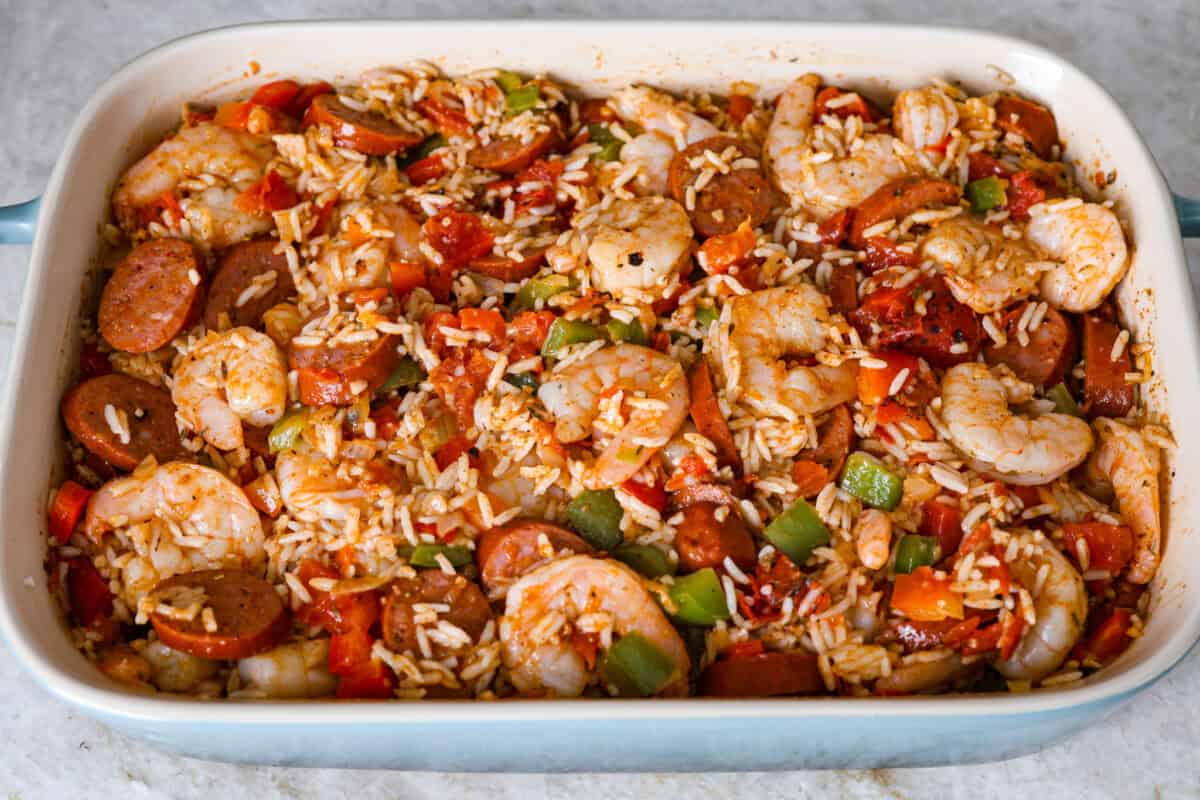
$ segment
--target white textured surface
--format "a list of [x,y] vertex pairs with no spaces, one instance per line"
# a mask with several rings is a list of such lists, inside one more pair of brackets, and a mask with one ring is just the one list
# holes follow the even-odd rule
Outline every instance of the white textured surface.
[[[139,2],[0,2],[0,108],[7,108],[0,131],[0,204],[23,200],[39,192],[57,156],[65,130],[92,89],[117,66],[162,41],[200,29],[239,22],[305,16],[344,17],[570,16],[738,16],[939,22],[988,28],[1024,37],[1058,51],[1102,82],[1129,112],[1176,189],[1200,197],[1200,59],[1194,47],[1200,36],[1200,4],[1193,0],[1168,2],[993,0],[983,2],[832,0],[813,2],[778,0],[756,4],[710,0],[643,2],[636,0],[495,0],[486,4],[469,0],[415,0],[411,3],[229,0],[190,4]],[[1200,655],[1194,654],[1168,676],[1102,724],[1040,754],[993,765],[920,770],[691,776],[669,775],[587,776],[474,776],[243,767],[200,762],[164,754],[113,733],[43,695],[0,648],[0,791],[12,798],[204,798],[228,796],[316,798],[369,797],[538,798],[637,798],[653,796],[850,797],[1079,797],[1200,797],[1200,719],[1192,709],[1200,704]],[[6,370],[29,248],[0,247],[0,375]],[[1200,243],[1188,243],[1194,282],[1200,279]]]

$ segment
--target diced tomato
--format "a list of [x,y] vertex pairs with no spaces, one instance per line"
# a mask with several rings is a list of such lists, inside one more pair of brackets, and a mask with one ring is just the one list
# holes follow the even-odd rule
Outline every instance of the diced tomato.
[[[1002,637],[1003,629],[998,623],[980,629],[977,622],[975,629],[956,644],[958,648],[964,656],[980,655],[996,649]],[[968,619],[980,619],[977,617]]]
[[442,212],[424,222],[423,232],[430,245],[442,255],[446,265],[451,268],[459,268],[491,251],[495,239],[478,215],[450,209]]
[[214,115],[213,122],[220,126],[262,135],[288,130],[289,124],[281,112],[271,107],[248,101],[224,103],[218,106]]
[[711,474],[706,464],[702,458],[694,454],[688,454],[680,461],[675,470],[665,485],[665,489],[670,492],[678,491],[694,483],[703,482]]
[[371,287],[373,288],[358,289],[350,292],[350,298],[352,303],[356,306],[360,307],[373,305],[376,306],[385,302],[389,295],[388,289],[381,287]]
[[374,639],[366,629],[351,629],[343,633],[336,633],[331,636],[328,660],[329,671],[336,675],[350,675],[369,661]]
[[90,559],[85,556],[78,556],[68,560],[67,586],[72,617],[80,626],[92,628],[103,624],[113,613],[113,597],[108,584],[100,574]]
[[556,201],[556,185],[565,168],[564,162],[560,160],[550,161],[538,159],[516,175],[515,186],[518,190],[514,196],[516,206],[514,212],[517,217],[524,216],[530,209],[554,205]]
[[97,343],[93,342],[84,342],[81,347],[79,362],[81,377],[85,379],[110,374],[113,370],[108,355],[101,351]]
[[691,285],[687,280],[681,279],[677,287],[671,295],[665,298],[658,298],[651,303],[651,307],[656,315],[663,316],[671,314],[678,306],[680,297],[686,292],[691,289]]
[[1007,659],[1011,657],[1020,641],[1026,625],[1025,618],[1018,605],[1017,613],[1006,613],[999,624],[1000,630],[997,645],[1001,659]]
[[1131,640],[1127,633],[1132,623],[1132,609],[1116,607],[1103,620],[1081,645],[1073,655],[1082,661],[1087,660],[1103,664],[1113,659],[1127,648]]
[[335,370],[324,368],[299,368],[297,371],[299,395],[304,403],[311,406],[332,405],[343,405],[348,403],[353,395],[347,382]]
[[312,235],[317,236],[327,232],[332,218],[333,212],[336,206],[336,198],[332,198],[315,206],[315,220]]
[[557,317],[552,311],[545,310],[541,311],[524,311],[517,314],[509,325],[511,348],[510,358],[515,361],[539,353],[548,335],[550,328]]
[[579,121],[585,125],[616,121],[618,118],[615,112],[608,104],[607,98],[590,98],[579,102]]
[[261,513],[273,519],[277,517],[282,513],[283,507],[277,490],[272,491],[270,487],[274,486],[274,480],[266,476],[256,476],[253,465],[248,462],[244,466],[249,467],[248,474],[242,482],[242,489],[251,505]]
[[[917,374],[919,367],[917,358],[911,354],[895,351],[872,352],[872,358],[885,363],[884,368],[867,368],[861,365],[857,373],[857,381],[859,400],[866,405],[877,405],[892,394],[891,388],[897,377],[902,371],[907,370],[906,383]],[[905,384],[901,384],[894,394],[899,394]]]
[[588,670],[592,670],[595,666],[600,648],[600,638],[598,633],[592,632],[584,632],[576,630],[570,634],[569,641],[574,650],[581,656]]
[[[759,561],[747,591],[737,592],[737,602],[743,614],[754,621],[768,621],[779,617],[786,598],[792,597],[794,603],[798,603],[809,587],[808,581],[803,574],[787,556],[779,553],[768,567]],[[813,613],[818,613],[830,604],[828,593],[822,592],[815,605]],[[769,586],[768,592],[762,591]]]
[[1088,552],[1088,570],[1102,570],[1114,575],[1122,570],[1132,558],[1134,546],[1132,531],[1129,527],[1093,521],[1076,523],[1065,523],[1062,528],[1068,552],[1078,561],[1078,540],[1085,540]]
[[250,102],[282,111],[286,111],[302,90],[300,84],[293,80],[285,79],[268,83],[259,87],[251,97]]
[[427,281],[426,271],[423,265],[415,262],[398,261],[391,262],[389,266],[393,293],[399,299],[405,298],[412,290],[425,286]]
[[760,655],[766,652],[765,646],[761,640],[755,639],[751,639],[734,643],[722,653],[722,657],[728,659],[749,658]]
[[340,699],[391,699],[394,695],[395,676],[383,662],[376,660],[369,660],[358,669],[351,673],[340,677],[336,695]]
[[345,545],[335,552],[334,559],[340,574],[343,578],[349,578],[355,574],[358,566],[355,547],[351,545]]
[[743,120],[750,114],[754,106],[754,102],[752,98],[746,95],[740,94],[732,94],[729,99],[727,114],[730,121],[736,125],[740,125]]
[[641,502],[661,513],[666,508],[667,498],[665,489],[658,484],[648,485],[631,479],[624,482],[621,486],[622,490],[633,496]]
[[947,574],[939,578],[929,566],[921,566],[909,574],[896,575],[891,601],[892,607],[902,612],[911,619],[927,621],[939,621],[947,618],[962,619],[964,615],[964,608],[961,595],[950,590],[952,579]]
[[470,307],[462,309],[459,313],[460,326],[465,331],[483,331],[490,336],[492,343],[499,344],[505,341],[507,329],[507,325],[502,315],[494,309],[486,309]]
[[757,239],[748,219],[742,222],[734,232],[709,237],[699,248],[699,262],[706,272],[711,275],[722,274],[728,271],[730,267],[743,261],[753,252]]
[[1028,509],[1041,504],[1041,498],[1037,486],[1017,485],[1006,485],[1005,487],[1008,492],[1020,499],[1024,508]]
[[919,257],[915,250],[903,249],[892,240],[883,236],[867,238],[864,248],[865,259],[862,266],[864,273],[869,276],[874,274],[884,269],[896,266],[916,266],[919,262]]
[[459,109],[450,107],[431,97],[424,97],[415,104],[416,109],[434,123],[442,133],[448,136],[464,136],[471,132],[472,127],[464,112]]
[[48,514],[49,532],[61,544],[65,544],[70,538],[76,525],[83,514],[90,498],[95,493],[72,480],[67,480],[59,488],[51,504]]
[[963,536],[961,526],[962,515],[957,506],[941,502],[934,498],[923,503],[921,507],[922,515],[919,530],[920,534],[935,538],[943,556],[955,554],[960,546]]
[[434,458],[439,470],[444,470],[456,462],[463,453],[469,453],[474,445],[473,441],[464,435],[458,434],[450,439],[435,452]]
[[791,477],[797,488],[797,492],[801,497],[808,498],[815,496],[829,483],[831,477],[829,469],[817,462],[807,459],[798,459],[793,464],[791,471]]
[[446,174],[447,168],[440,154],[436,153],[427,157],[414,162],[405,169],[406,174],[413,185],[419,186],[437,179]]
[[[896,348],[926,359],[932,366],[945,367],[975,359],[984,334],[978,317],[971,309],[954,298],[941,276],[923,278],[906,287],[881,287],[862,298],[859,308],[847,314],[847,318],[873,347]],[[918,295],[925,299],[925,314],[917,313],[916,302]]]
[[451,312],[439,311],[429,314],[424,321],[424,333],[426,341],[432,349],[442,355],[449,349],[446,338],[446,334],[442,332],[441,328],[456,329],[462,329],[458,316]]
[[[876,422],[880,425],[898,425],[905,438],[923,441],[932,441],[935,437],[935,432],[926,418],[890,399],[884,401],[879,407],[876,414]],[[880,437],[888,441],[893,439],[886,429],[879,431]]]
[[852,116],[859,116],[867,123],[876,121],[876,116],[870,106],[861,95],[857,95],[854,100],[831,108],[828,104],[846,93],[836,87],[828,86],[820,90],[817,95],[815,101],[814,119],[818,121],[824,116],[828,114],[845,119]]
[[820,237],[821,243],[831,245],[841,244],[846,238],[853,220],[853,209],[845,209],[836,213],[819,224],[817,232]]
[[664,331],[657,331],[650,335],[650,346],[657,351],[664,353],[668,351],[670,344],[670,335]]
[[1009,185],[1006,191],[1007,206],[1013,219],[1023,220],[1029,218],[1029,210],[1032,206],[1044,201],[1055,191],[1053,181],[1044,178],[1029,170],[1023,170],[1012,175]]
[[1009,178],[1011,173],[1005,164],[993,156],[982,152],[968,153],[968,179],[972,181],[992,176],[1003,178]]
[[453,412],[463,428],[470,428],[474,423],[474,405],[493,368],[493,361],[484,355],[484,350],[477,347],[455,347],[444,355],[440,364],[430,373],[428,378],[439,397]]
[[974,527],[969,534],[962,538],[958,548],[955,552],[956,557],[961,557],[973,552],[977,553],[989,545],[991,541],[991,529],[989,523],[983,523]]
[[289,116],[299,119],[303,118],[313,100],[318,96],[335,92],[333,85],[323,81],[318,81],[312,83],[304,84],[285,110]]
[[257,216],[267,216],[273,212],[293,207],[299,203],[300,199],[298,195],[276,171],[270,170],[265,176],[240,194],[234,200],[234,206],[245,213]]

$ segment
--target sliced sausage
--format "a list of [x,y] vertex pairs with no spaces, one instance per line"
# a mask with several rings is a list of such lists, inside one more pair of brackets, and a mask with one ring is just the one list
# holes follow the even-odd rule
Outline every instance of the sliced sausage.
[[[270,239],[237,243],[225,250],[210,284],[204,315],[204,325],[211,330],[217,330],[221,313],[228,314],[232,327],[246,326],[257,327],[265,312],[295,293],[295,287],[286,257],[276,251],[277,241]],[[274,283],[264,283],[268,288],[242,300],[243,295],[259,277],[274,273]]]
[[742,461],[731,431],[718,402],[709,366],[705,358],[699,358],[693,366],[689,375],[690,405],[690,414],[700,434],[712,441],[716,448],[718,463],[723,466],[730,466],[738,476],[742,471]]
[[201,262],[193,245],[180,239],[157,239],[140,244],[120,261],[102,291],[98,314],[100,334],[115,349],[132,353],[152,352],[168,344],[198,313],[203,295],[198,276],[202,274]]
[[1018,338],[1018,325],[1029,304],[1024,302],[1006,314],[1003,329],[1007,340],[1004,346],[987,345],[984,349],[984,357],[989,363],[1008,365],[1020,380],[1040,386],[1052,386],[1062,381],[1077,356],[1077,340],[1071,324],[1063,314],[1053,308],[1049,308],[1038,327],[1028,334],[1028,344],[1022,345]]
[[798,651],[772,651],[751,656],[717,660],[706,669],[701,678],[701,695],[720,697],[761,697],[817,694],[827,692],[814,654]]
[[421,142],[424,137],[419,131],[401,126],[379,113],[352,109],[335,94],[327,93],[314,98],[305,116],[305,124],[324,124],[330,127],[335,144],[369,155],[384,156],[400,152]]
[[833,267],[830,279],[829,290],[831,309],[834,313],[846,314],[858,307],[857,290],[857,272],[854,264],[838,264]]
[[[161,463],[187,458],[189,454],[181,443],[175,418],[176,408],[167,390],[122,373],[113,373],[86,380],[72,388],[63,399],[61,410],[66,426],[88,451],[121,470],[132,471],[147,455],[152,455]],[[115,412],[124,412],[130,440],[126,443],[109,425],[104,409],[111,405]]]
[[211,609],[216,630],[209,631],[205,625],[206,614],[202,612],[190,620],[177,619],[155,611],[151,615],[151,622],[163,643],[172,648],[198,657],[222,660],[236,660],[270,650],[287,638],[291,625],[291,615],[272,585],[244,571],[233,569],[200,570],[175,576],[159,583],[153,591],[160,601],[170,601],[173,594],[195,591],[202,595],[204,608]]
[[751,535],[736,507],[708,502],[695,502],[682,510],[683,520],[678,524],[675,542],[681,568],[688,573],[708,567],[720,567],[727,556],[742,569],[752,569],[757,557],[757,552]]
[[848,239],[853,247],[860,249],[866,245],[865,231],[884,220],[893,219],[898,220],[925,207],[956,204],[959,199],[959,188],[954,184],[943,180],[917,176],[908,176],[890,182],[874,192],[857,207],[851,223]]
[[[393,582],[390,592],[384,600],[382,616],[382,634],[385,644],[394,651],[421,653],[413,607],[417,603],[435,603],[448,605],[449,610],[439,614],[439,618],[459,627],[474,641],[478,640],[492,614],[487,599],[475,583],[460,575],[449,575],[437,569],[421,570],[416,577],[399,579]],[[435,656],[446,649],[431,642]]]
[[490,254],[471,260],[468,269],[506,282],[515,282],[531,277],[536,274],[545,261],[546,248],[537,248],[518,262],[510,258]]
[[[332,344],[328,342],[313,346],[300,346],[289,343],[289,363],[291,368],[302,370],[298,387],[301,401],[308,406],[352,404],[357,394],[355,384],[361,382],[366,385],[362,391],[372,392],[382,384],[395,368],[399,360],[397,348],[400,338],[393,334],[385,334],[368,341]],[[308,381],[305,377],[316,374],[320,380]]]
[[735,492],[740,491],[740,487],[713,483],[691,483],[680,489],[671,493],[670,500],[671,508],[678,510],[697,503],[707,503],[737,507],[740,499]]
[[1016,134],[1022,137],[1041,158],[1051,158],[1053,149],[1059,140],[1055,117],[1049,109],[1037,103],[1014,96],[1006,95],[998,99],[995,105],[997,126],[1002,130]]
[[548,129],[537,133],[528,143],[514,137],[502,137],[471,151],[466,158],[471,166],[508,175],[515,174],[523,170],[535,161],[561,146],[563,136],[552,120]]
[[1123,417],[1132,409],[1134,402],[1134,385],[1125,381],[1125,374],[1132,370],[1132,359],[1127,346],[1116,360],[1111,358],[1113,346],[1120,333],[1119,326],[1096,313],[1088,313],[1083,316],[1082,331],[1082,343],[1084,364],[1083,397],[1082,411],[1090,417]]
[[[588,543],[575,534],[557,525],[539,520],[520,519],[487,531],[476,541],[476,560],[484,589],[493,597],[503,593],[512,583],[536,565],[565,550],[575,554],[591,554],[594,550]],[[539,540],[544,536],[552,552],[545,553]]]
[[835,407],[817,429],[818,439],[817,446],[802,451],[797,455],[798,459],[816,462],[827,469],[831,475],[836,477],[853,446],[855,437],[853,418],[847,406],[843,404]]
[[[700,189],[695,192],[694,208],[688,211],[695,229],[704,238],[731,233],[748,219],[751,227],[757,227],[767,218],[774,202],[774,196],[769,183],[758,169],[738,168],[724,174],[718,172]],[[708,151],[719,154],[731,146],[744,153],[744,148],[736,139],[729,137],[713,137],[693,143],[675,155],[670,165],[668,177],[670,190],[675,200],[686,208],[687,189],[695,183],[703,168],[693,168],[690,163]]]
[[[979,352],[984,332],[977,315],[968,307],[955,299],[941,276],[923,278],[906,287],[881,287],[863,298],[858,308],[846,316],[872,348],[896,348],[924,358],[933,366],[943,368],[974,359]],[[915,302],[918,296],[926,297],[924,313],[918,313]]]

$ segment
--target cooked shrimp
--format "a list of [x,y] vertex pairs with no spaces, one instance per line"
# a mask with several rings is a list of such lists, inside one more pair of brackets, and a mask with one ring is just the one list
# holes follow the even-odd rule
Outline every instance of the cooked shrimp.
[[[673,677],[660,694],[672,696],[686,695],[690,661],[684,642],[635,572],[616,561],[574,555],[534,569],[512,585],[507,594],[506,609],[499,626],[503,658],[514,686],[525,693],[545,690],[558,697],[578,697],[595,677],[576,648],[571,644],[569,635],[587,616],[601,631],[611,626],[611,634],[617,637],[636,632],[655,645],[677,666]],[[602,633],[602,647],[608,646]]]
[[889,558],[892,534],[892,522],[890,517],[885,513],[876,509],[865,509],[854,525],[853,533],[856,545],[856,551],[860,562],[869,569],[881,569],[886,565]]
[[621,150],[620,156],[622,163],[636,165],[638,173],[632,182],[640,195],[664,195],[668,194],[669,167],[677,151],[669,136],[655,131],[648,131],[625,143]]
[[150,681],[161,691],[183,693],[192,691],[200,682],[213,677],[219,668],[219,662],[198,657],[171,648],[159,641],[155,641],[148,644],[141,653],[151,667]]
[[856,365],[848,361],[840,365],[790,366],[786,358],[790,356],[811,356],[824,348],[828,340],[829,311],[827,297],[809,283],[772,288],[735,297],[731,302],[728,332],[723,327],[717,334],[727,336],[735,374],[726,376],[727,387],[741,387],[731,395],[764,414],[789,416],[820,413],[856,397]]
[[339,475],[333,463],[318,453],[290,450],[279,454],[276,461],[275,474],[283,501],[290,514],[314,514],[325,520],[344,521],[352,508],[360,507],[366,502],[368,495],[366,488],[362,485]]
[[190,227],[190,239],[215,250],[274,228],[272,217],[248,214],[236,208],[234,202],[237,195],[261,178],[275,150],[270,139],[207,123],[183,128],[133,165],[122,177],[113,195],[114,212],[122,229],[131,234],[142,227],[139,211],[157,204],[165,194],[180,194],[179,205]]
[[1096,467],[1111,483],[1122,516],[1134,533],[1134,555],[1126,577],[1130,582],[1142,584],[1152,580],[1159,562],[1161,532],[1159,475],[1161,466],[1159,449],[1144,437],[1139,430],[1121,422],[1104,418],[1096,419],[1095,425],[1100,441],[1094,457]]
[[677,283],[679,272],[690,257],[693,240],[693,230],[686,212],[676,201],[661,197],[647,197],[630,200],[619,200],[598,216],[590,229],[590,242],[587,252],[591,267],[593,282],[597,289],[611,294],[620,302],[649,303],[662,298]]
[[259,516],[240,487],[215,469],[189,463],[172,462],[161,465],[141,467],[129,476],[109,481],[89,500],[83,531],[96,542],[109,531],[115,532],[119,553],[134,553],[132,558],[117,558],[127,603],[133,608],[160,580],[185,572],[229,566],[251,567],[263,556],[264,535]]
[[808,74],[791,83],[781,96],[764,142],[764,153],[769,172],[779,190],[791,198],[793,206],[798,206],[818,220],[822,220],[843,209],[856,206],[883,185],[908,173],[908,167],[895,152],[893,136],[876,133],[863,134],[846,152],[816,151],[814,145],[814,109],[816,92],[821,82],[816,75]]
[[1051,304],[1063,310],[1079,313],[1092,310],[1099,306],[1125,274],[1128,266],[1128,251],[1120,222],[1112,210],[1099,204],[1068,200],[1036,205],[1030,211],[1031,217],[1026,230],[1026,238],[1062,264],[1044,273],[1040,286],[1041,295]]
[[660,133],[674,143],[676,149],[682,149],[690,144],[719,135],[719,130],[710,122],[699,116],[665,93],[644,86],[631,86],[617,91],[609,99],[609,103],[622,119],[635,122],[648,132]]
[[619,429],[607,431],[613,436],[597,460],[590,478],[597,488],[617,486],[634,475],[652,455],[664,446],[687,418],[689,403],[688,384],[681,365],[670,357],[650,348],[629,344],[617,344],[594,353],[585,360],[571,365],[556,373],[538,389],[538,397],[555,419],[555,435],[559,442],[568,443],[587,438],[597,420],[600,400],[623,391],[623,406],[630,408]]
[[238,671],[243,683],[243,690],[274,699],[297,699],[322,697],[333,693],[338,683],[327,667],[329,646],[329,639],[299,641],[282,645],[265,653],[238,660]]
[[287,403],[287,368],[280,350],[270,337],[249,327],[241,327],[221,332],[210,331],[183,359],[175,372],[172,387],[172,397],[181,419],[213,446],[225,450],[232,450],[243,446],[243,423],[258,427],[272,425],[282,417]]
[[958,653],[950,652],[940,659],[932,661],[920,661],[893,667],[890,674],[879,678],[874,686],[876,693],[895,694],[913,694],[936,690],[942,687],[964,671],[964,666]]
[[316,262],[315,272],[326,295],[333,295],[352,290],[390,286],[390,264],[396,261],[425,264],[427,260],[420,247],[422,240],[421,223],[413,213],[393,202],[355,207],[344,214],[339,229],[322,248]]
[[972,218],[960,217],[937,223],[921,243],[921,257],[933,260],[943,268],[950,290],[956,299],[981,314],[996,311],[1034,292],[1046,263],[1039,260],[1031,248],[1022,241],[1007,238],[995,227]]
[[1061,665],[1080,636],[1087,613],[1087,594],[1081,577],[1073,565],[1054,547],[1043,542],[1036,545],[1031,558],[1020,558],[1007,563],[1013,576],[1032,593],[1037,586],[1039,573],[1044,566],[1047,570],[1034,600],[1036,622],[1024,631],[1016,649],[1008,659],[997,659],[994,663],[997,670],[1007,678],[1017,680],[1037,680],[1051,673]]
[[[951,367],[943,377],[941,386],[942,408],[941,413],[950,441],[970,458],[981,463],[980,469],[995,472],[1007,482],[1021,484],[1047,484],[1084,461],[1091,449],[1093,438],[1087,423],[1071,415],[1052,413],[1029,417],[1013,413],[1009,408],[1010,388],[983,364],[970,362]],[[1027,390],[1023,396],[1010,398],[1016,400],[1029,399]],[[1026,391],[1028,384],[1019,384]]]
[[938,147],[944,143],[958,123],[959,116],[956,103],[943,91],[936,86],[902,91],[896,97],[893,108],[893,126],[900,140],[915,150]]

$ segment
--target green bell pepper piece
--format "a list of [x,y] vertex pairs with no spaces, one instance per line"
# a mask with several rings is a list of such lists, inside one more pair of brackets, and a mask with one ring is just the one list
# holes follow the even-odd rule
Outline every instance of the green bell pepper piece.
[[895,572],[899,574],[910,574],[920,566],[930,566],[934,564],[937,541],[934,537],[908,534],[901,537],[896,549]]
[[472,552],[466,547],[426,543],[415,545],[409,557],[409,563],[413,566],[423,568],[436,568],[440,566],[436,558],[439,554],[444,555],[455,568],[465,566],[473,561]]
[[558,294],[570,290],[574,286],[574,281],[566,276],[556,274],[529,280],[517,291],[512,304],[512,311],[517,312],[535,308],[538,300],[544,302]]
[[989,176],[968,183],[965,188],[965,193],[971,204],[972,211],[980,213],[1002,206],[1006,203],[1006,196],[1004,182],[996,176]]
[[378,393],[384,394],[397,389],[408,388],[418,385],[426,378],[426,374],[417,362],[410,357],[404,357],[380,387]]
[[675,567],[661,549],[651,545],[629,544],[623,544],[612,551],[612,556],[645,577],[653,579],[666,575],[675,573]]
[[711,306],[702,305],[696,307],[695,314],[695,318],[703,330],[707,332],[711,325],[719,319],[719,313],[715,307]]
[[676,579],[670,588],[668,593],[676,608],[673,616],[681,622],[711,627],[718,621],[728,619],[730,615],[722,585],[715,571],[710,566],[698,571]]
[[621,139],[613,135],[607,125],[597,124],[589,124],[588,129],[589,141],[602,147],[595,157],[602,161],[609,162],[618,160],[624,143]]
[[1046,397],[1055,403],[1055,412],[1075,416],[1080,416],[1080,410],[1077,404],[1066,385],[1060,382],[1046,392]]
[[527,84],[506,93],[506,106],[509,114],[514,115],[535,108],[540,99],[540,90],[536,84]]
[[528,389],[532,392],[536,392],[540,387],[540,382],[535,373],[529,372],[523,373],[505,375],[504,381],[520,389]]
[[900,502],[903,490],[903,478],[891,470],[879,459],[865,452],[857,451],[849,456],[846,462],[839,486],[868,506],[888,511],[893,510]]
[[408,151],[403,158],[398,161],[398,165],[402,168],[406,167],[429,156],[438,149],[448,144],[446,137],[440,133],[433,133],[420,142],[417,146]]
[[626,324],[615,318],[609,320],[606,324],[609,337],[613,342],[625,342],[644,346],[648,344],[649,339],[639,319],[635,318]]
[[763,536],[777,549],[789,557],[795,564],[802,565],[806,562],[814,549],[827,544],[831,541],[830,532],[815,510],[808,502],[801,498],[773,520],[763,531]]
[[503,70],[496,76],[495,81],[506,95],[520,88],[525,82],[523,78],[518,74],[514,72]]
[[647,697],[655,694],[668,685],[676,671],[675,665],[664,652],[638,632],[629,632],[614,643],[599,661],[599,671],[604,680],[615,688],[621,697]]
[[268,436],[269,453],[274,454],[293,449],[307,422],[309,412],[307,408],[298,408],[287,412],[272,428]]
[[584,491],[569,503],[566,510],[567,519],[572,528],[587,542],[598,549],[607,551],[613,549],[623,541],[623,534],[620,527],[624,512],[612,489]]
[[593,341],[602,338],[602,334],[597,327],[586,322],[559,317],[552,323],[541,351],[541,355],[545,357],[555,357],[560,350],[569,345]]

